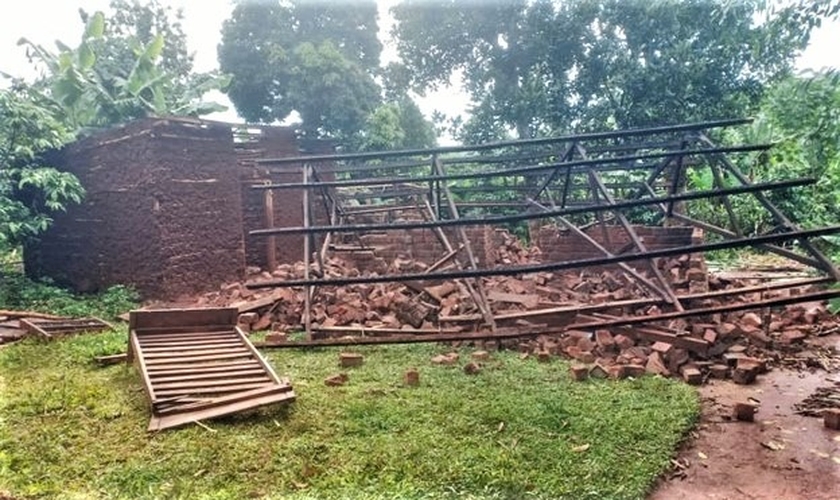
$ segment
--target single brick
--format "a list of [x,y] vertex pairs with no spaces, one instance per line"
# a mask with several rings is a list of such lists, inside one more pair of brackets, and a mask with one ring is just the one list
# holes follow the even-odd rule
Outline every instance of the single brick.
[[581,381],[586,379],[589,375],[589,367],[582,365],[570,365],[570,373],[572,377],[575,381]]
[[365,360],[361,354],[353,353],[345,353],[340,353],[339,358],[340,363],[339,363],[342,368],[355,367],[361,366]]
[[419,386],[420,382],[420,377],[419,372],[415,369],[410,369],[405,372],[404,377],[404,381],[406,385],[412,387]]
[[753,422],[755,414],[758,408],[755,404],[751,403],[736,403],[734,409],[734,416],[736,420],[748,422]]
[[831,408],[823,410],[824,427],[835,430],[840,430],[840,408]]

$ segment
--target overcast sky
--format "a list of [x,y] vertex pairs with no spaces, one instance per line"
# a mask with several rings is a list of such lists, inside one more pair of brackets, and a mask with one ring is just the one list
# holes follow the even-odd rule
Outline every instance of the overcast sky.
[[[26,60],[24,48],[16,44],[22,36],[50,48],[54,48],[54,40],[61,40],[73,46],[78,42],[82,28],[78,13],[80,7],[88,11],[107,10],[109,0],[6,0],[3,7],[3,14],[0,18],[0,71],[29,78],[36,76],[31,64]],[[216,49],[219,42],[222,22],[229,17],[232,7],[231,0],[161,0],[163,4],[183,9],[185,18],[183,23],[190,51],[195,54],[195,69],[200,72],[217,68]],[[836,21],[825,25],[813,34],[811,44],[797,62],[797,68],[801,70],[829,67],[840,68],[840,55],[837,48],[837,34],[840,29],[840,22]],[[442,90],[419,100],[420,107],[429,118],[436,108],[451,116],[464,111],[467,105],[467,98],[455,88]],[[379,0],[381,37],[385,47],[382,58],[385,63],[396,58],[394,46],[388,43],[387,34],[392,24],[392,20],[386,11],[399,0]],[[237,120],[232,108],[229,112],[213,118],[231,121]],[[215,96],[214,100],[220,101],[225,96]]]

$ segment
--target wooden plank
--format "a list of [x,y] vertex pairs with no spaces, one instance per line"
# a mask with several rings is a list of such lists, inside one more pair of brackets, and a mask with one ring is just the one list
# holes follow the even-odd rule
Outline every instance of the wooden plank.
[[154,360],[166,358],[177,358],[179,357],[188,358],[212,355],[229,354],[241,353],[242,354],[250,354],[250,351],[239,344],[239,346],[235,348],[227,348],[207,349],[187,351],[182,351],[174,352],[169,350],[165,350],[161,352],[147,352],[144,348],[144,357],[148,360]]
[[217,394],[235,392],[273,385],[271,381],[266,382],[248,383],[244,384],[227,386],[221,387],[217,386],[189,389],[171,389],[159,390],[155,389],[155,393],[159,396],[165,396],[185,394]]
[[147,396],[150,401],[154,401],[156,397],[149,375],[146,362],[143,356],[135,334],[132,331],[129,338],[131,347],[129,351],[129,355],[127,359],[132,360],[132,352],[138,364],[139,369],[143,378],[144,386],[146,390]]
[[195,411],[187,413],[161,417],[153,417],[150,423],[148,430],[153,431],[176,427],[198,421],[239,412],[245,410],[276,403],[293,401],[296,395],[292,392],[286,392],[284,393],[272,394],[260,397]]
[[138,337],[141,342],[156,342],[179,341],[216,340],[230,338],[234,338],[232,329],[226,331],[212,332],[196,332],[188,334],[180,333],[176,333],[169,335],[149,334],[142,331],[138,333]]
[[147,359],[146,362],[147,365],[157,365],[170,364],[187,363],[205,361],[219,361],[228,359],[246,358],[250,358],[250,354],[247,350],[244,352],[230,353],[202,356],[169,358]]
[[234,386],[238,387],[245,384],[265,384],[272,383],[272,380],[264,374],[262,376],[254,377],[235,378],[218,380],[207,380],[185,381],[168,382],[164,383],[154,380],[152,381],[154,385],[156,393],[160,394],[164,391],[178,389],[189,389],[190,392],[194,389],[217,388],[224,391],[227,386]]
[[179,334],[200,333],[204,332],[213,333],[228,331],[231,329],[232,325],[227,324],[211,325],[200,325],[169,327],[165,326],[159,327],[145,327],[138,330],[138,333],[145,335],[148,334],[162,335]]
[[182,340],[169,342],[170,341],[150,341],[152,342],[141,341],[141,345],[145,348],[165,347],[194,346],[215,346],[239,342],[236,337],[231,336],[230,339],[207,340],[191,341]]
[[[166,399],[170,400],[181,401],[180,407],[176,410],[180,412],[192,411],[230,404],[251,399],[260,398],[265,396],[286,393],[293,393],[292,389],[290,385],[269,385],[269,386],[217,397],[210,397],[196,398],[188,396],[179,396]],[[164,410],[155,413],[172,413],[175,409],[170,410]],[[196,399],[197,401],[187,403],[186,399]]]
[[201,373],[224,372],[240,369],[248,369],[261,366],[257,360],[248,360],[231,362],[209,363],[200,363],[161,365],[147,367],[149,372],[152,376],[171,375],[186,373],[193,374],[200,370]]
[[191,345],[181,343],[177,345],[156,344],[152,346],[141,344],[145,354],[146,353],[168,353],[187,352],[213,350],[232,349],[242,347],[241,342],[229,341],[228,342],[215,344],[201,344]]
[[155,327],[174,327],[204,325],[235,325],[238,315],[237,308],[205,308],[203,309],[176,309],[154,310],[137,310],[129,312],[129,320],[130,328],[136,330]]
[[232,306],[237,308],[239,314],[253,311],[272,305],[276,302],[283,299],[286,295],[285,290],[277,290],[272,293],[264,297],[248,301],[237,302]]
[[209,380],[216,379],[222,379],[232,377],[239,377],[265,374],[261,366],[257,368],[245,370],[224,370],[209,372],[202,371],[183,375],[171,375],[150,373],[151,381],[156,384],[183,381]]

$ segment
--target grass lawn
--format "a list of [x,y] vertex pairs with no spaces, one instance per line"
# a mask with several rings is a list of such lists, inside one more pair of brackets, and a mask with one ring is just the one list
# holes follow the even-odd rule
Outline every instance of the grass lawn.
[[[431,365],[430,356],[448,351],[445,346],[431,345],[369,347],[357,350],[365,355],[365,365],[349,370],[350,382],[342,387],[326,387],[322,379],[338,371],[336,349],[268,351],[267,356],[279,374],[290,377],[299,399],[288,408],[270,408],[206,423],[210,430],[197,425],[147,435],[148,409],[137,371],[127,366],[94,367],[91,356],[123,351],[126,335],[124,330],[40,344],[31,340],[0,350],[0,491],[24,498],[226,498],[355,499],[509,498],[642,499],[699,413],[699,401],[693,389],[678,382],[650,377],[637,380],[572,382],[563,361],[541,364],[509,352],[494,353],[479,375],[466,375],[461,368]],[[421,387],[403,387],[402,374],[410,366],[421,372]],[[463,349],[461,366],[469,356],[469,350]]]

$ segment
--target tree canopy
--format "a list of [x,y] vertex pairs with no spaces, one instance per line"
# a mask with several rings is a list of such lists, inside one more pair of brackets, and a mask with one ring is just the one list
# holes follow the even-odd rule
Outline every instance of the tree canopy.
[[378,39],[377,7],[374,1],[325,3],[297,0],[287,3],[275,1],[238,2],[230,19],[224,23],[219,51],[219,60],[222,71],[230,73],[233,79],[228,93],[239,114],[249,121],[260,122],[284,121],[295,110],[302,120],[302,130],[309,135],[341,138],[361,129],[367,117],[380,104],[380,90],[374,79],[382,47]]
[[463,73],[464,87],[472,99],[472,116],[461,131],[465,141],[486,140],[512,130],[519,139],[559,131],[629,127],[697,120],[742,114],[758,105],[764,85],[788,75],[796,52],[805,46],[810,27],[794,14],[801,11],[790,7],[773,11],[762,24],[754,21],[761,7],[760,2],[729,2],[722,0],[651,1],[643,0],[575,0],[567,2],[506,0],[500,2],[463,4],[454,0],[404,1],[392,9],[397,22],[393,31],[409,84],[419,92],[448,83],[457,72]]

